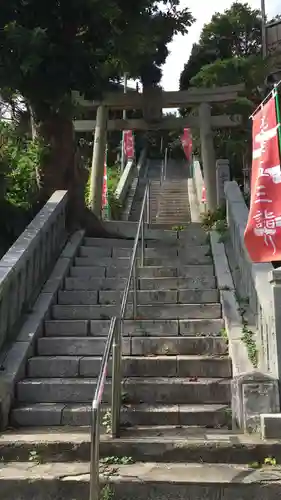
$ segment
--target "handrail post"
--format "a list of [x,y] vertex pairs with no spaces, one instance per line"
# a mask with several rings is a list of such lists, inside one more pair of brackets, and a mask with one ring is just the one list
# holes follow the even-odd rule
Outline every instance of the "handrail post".
[[135,259],[133,270],[133,314],[134,320],[137,316],[137,278],[138,280],[137,273],[137,266],[136,261]]
[[120,433],[120,418],[121,396],[121,382],[122,344],[121,325],[121,321],[117,320],[115,323],[115,327],[113,343],[112,350],[112,385],[111,414],[111,433],[113,438],[119,437]]
[[142,218],[141,227],[141,267],[144,267],[145,251],[145,245],[144,228],[144,218]]
[[166,180],[167,165],[168,159],[168,148],[165,149],[165,154],[164,169],[164,180]]
[[100,493],[99,476],[99,453],[100,431],[100,410],[99,405],[95,408],[92,408],[91,415],[91,425],[92,429],[91,436],[91,444],[90,473],[90,491],[89,500],[99,500]]
[[150,223],[150,184],[148,181],[147,190],[146,209],[146,220],[148,226]]

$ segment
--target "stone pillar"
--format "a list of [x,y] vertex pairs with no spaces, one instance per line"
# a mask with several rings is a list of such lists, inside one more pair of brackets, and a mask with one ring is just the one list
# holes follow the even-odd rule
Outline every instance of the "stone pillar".
[[270,343],[268,347],[268,363],[270,367],[272,374],[281,382],[281,310],[280,306],[281,302],[281,268],[279,267],[270,272],[269,279],[272,287],[273,295],[272,313],[273,319],[273,326],[272,331],[268,337],[268,342]]
[[217,204],[218,206],[222,205],[225,201],[224,185],[226,181],[227,182],[230,181],[230,173],[229,160],[227,159],[220,159],[216,161],[216,180],[217,200]]
[[214,211],[217,206],[216,179],[215,150],[214,151],[213,135],[211,127],[211,108],[209,104],[205,103],[201,103],[199,107],[200,138],[201,144],[201,154],[203,166],[204,178],[204,182],[206,190],[207,202],[207,206],[209,210]]
[[94,136],[93,153],[90,184],[90,207],[97,217],[101,218],[102,193],[104,169],[104,165],[106,146],[106,141],[107,121],[108,111],[105,106],[101,105],[97,110],[95,134]]

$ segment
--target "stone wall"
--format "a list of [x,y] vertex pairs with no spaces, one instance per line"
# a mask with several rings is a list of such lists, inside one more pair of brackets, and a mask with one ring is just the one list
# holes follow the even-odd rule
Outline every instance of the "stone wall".
[[249,307],[250,319],[256,329],[259,357],[259,368],[263,373],[267,373],[279,379],[278,357],[277,355],[276,332],[274,306],[273,287],[271,281],[271,275],[273,268],[272,263],[256,264],[251,261],[244,243],[244,232],[246,227],[248,216],[248,209],[246,205],[241,192],[236,182],[232,181],[225,184],[229,240],[226,249],[231,245],[230,251],[236,267],[232,266],[234,282],[239,295],[247,300]]
[[[232,408],[233,428],[237,427],[246,432],[262,432],[262,436],[274,438],[281,436],[281,422],[279,389],[281,357],[281,269],[273,269],[272,263],[262,264],[255,264],[249,258],[247,250],[244,244],[244,233],[248,217],[248,209],[237,183],[228,181],[224,184],[228,229],[222,241],[220,235],[212,230],[210,234],[210,239],[216,276],[220,293],[220,298],[225,327],[229,342],[229,349],[233,367],[232,394]],[[198,202],[200,206],[203,179],[199,162],[194,163],[193,183]],[[254,366],[250,356],[249,347],[245,339],[245,332],[253,334],[257,344],[258,356],[258,367]]]
[[0,349],[6,343],[12,342],[21,318],[35,301],[55,262],[66,241],[66,231],[65,227],[67,196],[67,192],[57,190],[0,261]]

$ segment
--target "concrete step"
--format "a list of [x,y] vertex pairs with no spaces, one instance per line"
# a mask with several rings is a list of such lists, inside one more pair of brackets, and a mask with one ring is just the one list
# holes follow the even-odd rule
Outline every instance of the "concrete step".
[[[211,251],[209,245],[202,245],[202,246],[182,248],[172,247],[173,248],[163,246],[160,248],[146,248],[145,253],[146,258],[153,258],[176,259],[178,256],[181,260],[187,257],[191,258],[199,255],[204,256]],[[107,248],[87,246],[82,246],[79,253],[80,257],[103,258],[107,258],[111,257],[116,258],[130,258],[132,253],[132,248],[128,247],[119,247]],[[138,251],[140,254],[140,249]]]
[[[191,336],[195,336],[199,337],[206,336],[220,336],[224,325],[223,319],[212,319],[208,320],[202,319],[196,320],[125,320],[123,323],[122,332],[123,336],[149,337]],[[110,324],[110,320],[50,320],[45,322],[45,336],[86,336],[107,336]]]
[[[168,304],[158,303],[160,304],[139,305],[137,309],[137,319],[196,319],[217,319],[221,317],[221,304],[215,303],[211,304]],[[52,319],[108,319],[119,314],[120,310],[120,305],[74,305],[54,305],[52,308]],[[128,303],[126,317],[128,319],[132,319],[132,304]]]
[[[121,410],[121,421],[123,426],[133,426],[138,425],[147,426],[176,425],[200,426],[210,428],[220,428],[230,426],[231,414],[230,408],[226,405],[154,405],[140,404],[136,405],[123,406]],[[56,426],[60,425],[71,426],[86,426],[90,425],[91,419],[91,404],[69,404],[65,405],[60,403],[37,403],[29,405],[27,404],[16,407],[12,411],[12,424],[16,426],[41,426]],[[103,404],[101,410],[103,416],[110,408],[110,406]]]
[[[147,246],[153,246],[153,240],[157,240],[162,243],[169,244],[177,243],[178,239],[184,239],[186,244],[191,245],[193,244],[198,245],[202,245],[206,243],[206,234],[199,224],[195,226],[190,224],[185,230],[177,232],[173,230],[165,229],[165,224],[157,224],[157,228],[153,229],[153,224],[151,224],[152,229],[147,229],[145,233],[146,242]],[[115,246],[124,247],[131,246],[135,237],[138,222],[130,221],[105,221],[106,226],[114,224],[116,226],[108,229],[120,234],[120,238],[112,239],[85,238],[85,246]],[[118,229],[118,225],[126,225],[125,228]]]
[[[229,404],[231,396],[230,380],[218,378],[207,379],[203,378],[199,378],[195,380],[186,378],[156,378],[152,377],[146,378],[132,377],[126,379],[122,385],[126,400],[130,403],[138,403],[142,402],[152,404],[158,403],[173,404]],[[33,379],[25,379],[17,383],[17,402],[22,403],[89,403],[92,401],[97,382],[97,378],[35,378]],[[103,401],[108,403],[111,398],[111,382],[109,378],[104,386]]]
[[[166,252],[162,251],[160,255],[157,249],[153,249],[153,252],[149,252],[150,249],[145,249],[145,266],[159,266],[170,263],[172,261],[174,266],[187,265],[193,265],[208,264],[212,263],[212,259],[209,247],[205,245],[203,246],[193,247],[192,251],[188,251],[188,249],[177,250],[175,247],[169,256],[169,251]],[[119,252],[122,255],[112,256],[114,257],[91,255],[91,252],[78,257],[75,260],[75,265],[80,266],[104,266],[102,267],[116,266],[120,265],[125,267],[130,265],[130,258],[132,253],[131,249],[126,249],[126,248]],[[93,247],[83,247],[88,250],[97,250]],[[140,260],[138,260],[139,264],[140,266]]]
[[[165,500],[169,499],[186,500],[197,500],[201,499],[212,500],[246,500],[262,498],[266,500],[276,500],[280,498],[280,485],[281,471],[280,467],[261,470],[255,470],[246,465],[233,465],[217,464],[213,465],[205,463],[181,464],[149,462],[145,463],[141,461],[127,465],[101,466],[101,487],[106,486],[102,493],[110,496],[105,497],[120,500]],[[3,473],[0,486],[3,500],[50,500],[88,500],[90,475],[90,467],[89,462],[57,463],[52,461],[45,464],[35,464],[31,467],[29,460],[23,463],[12,463],[3,465]]]
[[[124,356],[122,362],[122,372],[124,377],[136,376],[145,377],[155,376],[160,377],[171,376],[188,377],[227,378],[231,377],[231,358],[215,356],[190,356],[186,355],[178,356],[169,356],[163,355],[161,356],[142,357],[140,356]],[[27,376],[30,378],[72,377],[98,377],[100,370],[102,357],[96,356],[95,357],[89,356],[84,357],[76,356],[39,356],[28,359]],[[108,376],[112,377],[112,364],[110,359],[108,370]]]
[[[209,239],[207,234],[196,229],[194,238],[185,240],[184,238],[180,238],[181,232],[178,232],[178,238],[169,240],[165,242],[165,246],[162,241],[156,238],[152,239],[146,239],[145,244],[146,248],[160,248],[171,249],[178,248],[180,249],[185,247],[191,249],[198,246],[203,246],[209,243]],[[84,246],[95,248],[107,248],[112,249],[125,248],[132,249],[134,242],[134,237],[129,239],[123,238],[118,239],[110,238],[92,238],[86,237],[84,240]],[[159,224],[155,223],[154,226],[160,230],[164,227],[171,228],[171,224]]]
[[[199,290],[206,289],[208,290],[216,288],[216,278],[213,276],[203,276],[199,278],[193,277],[180,278],[178,277],[172,278],[144,278],[138,279],[138,289],[143,290],[153,290],[157,289],[166,290],[198,289]],[[111,278],[101,278],[87,277],[86,275],[81,277],[68,277],[65,279],[64,288],[67,290],[79,291],[78,290],[86,291],[84,290],[124,290],[127,281],[127,277]]]
[[[200,281],[203,277],[214,278],[214,270],[213,265],[182,265],[180,266],[154,266],[138,268],[138,276],[141,278],[174,277],[192,278]],[[70,277],[89,277],[104,278],[121,277],[125,278],[128,277],[128,267],[127,265],[123,267],[117,266],[104,267],[100,266],[75,266],[70,269]]]
[[[157,425],[152,432],[147,428],[136,427],[124,429],[120,438],[113,439],[104,434],[101,435],[100,450],[101,457],[132,457],[133,461],[150,462],[189,463],[194,463],[198,466],[203,463],[225,463],[229,468],[231,464],[247,464],[247,470],[250,470],[249,464],[256,462],[263,464],[266,457],[276,457],[277,464],[281,464],[281,440],[274,440],[264,441],[257,435],[246,435],[223,429],[212,429],[188,427],[179,428],[164,426],[160,429]],[[26,429],[8,431],[0,435],[0,441],[2,464],[12,461],[17,462],[28,461],[31,468],[30,460],[31,452],[36,452],[42,463],[51,462],[65,462],[74,461],[76,466],[81,462],[88,462],[90,450],[90,431],[88,427],[80,429],[73,427],[62,429],[62,427],[40,428]],[[237,491],[232,500],[245,498],[237,497]],[[52,405],[40,405],[45,408]],[[67,407],[73,409],[74,404]],[[77,472],[75,468],[75,475],[77,480]],[[217,482],[218,477],[212,479]],[[277,471],[279,467],[273,467]],[[256,472],[262,472],[262,468]],[[1,500],[3,492],[1,488]],[[199,500],[203,497],[195,497]],[[222,496],[218,498],[226,498]]]
[[[172,304],[193,303],[198,304],[202,303],[206,304],[219,302],[219,295],[218,290],[214,289],[210,290],[183,290],[179,291],[173,290],[141,290],[137,292],[137,301],[140,305],[144,304],[163,303]],[[114,304],[120,304],[123,296],[123,291],[99,291],[98,293],[95,291],[80,291],[60,291],[58,294],[58,303],[64,305],[69,305],[73,304],[77,305]],[[133,302],[133,292],[129,292],[128,302]]]
[[[144,262],[145,266],[162,266],[165,264],[169,264],[172,262],[174,267],[178,267],[182,265],[199,265],[212,264],[212,258],[209,251],[207,254],[199,251],[197,255],[195,254],[191,255],[186,252],[184,255],[184,253],[179,257],[174,258],[168,257],[145,257]],[[85,266],[92,267],[90,266],[109,267],[124,267],[128,268],[130,265],[130,257],[118,257],[114,258],[110,257],[82,256],[84,257],[75,257],[75,266]],[[138,264],[140,267],[140,258],[138,258]],[[202,248],[201,246],[196,248]]]
[[[220,337],[174,337],[134,337],[124,336],[122,342],[123,354],[129,356],[166,356],[189,355],[219,356],[227,354],[228,350],[227,344],[224,338]],[[38,339],[37,346],[37,354],[41,356],[95,356],[102,355],[104,351],[106,340],[106,336],[100,337],[95,336],[91,337],[68,337],[64,336],[62,337],[42,337]]]

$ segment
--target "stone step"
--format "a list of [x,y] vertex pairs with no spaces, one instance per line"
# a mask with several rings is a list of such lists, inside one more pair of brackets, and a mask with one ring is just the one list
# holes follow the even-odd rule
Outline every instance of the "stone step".
[[[181,249],[187,247],[191,250],[193,247],[202,246],[208,244],[208,235],[203,232],[203,233],[196,231],[195,234],[194,239],[185,241],[183,238],[172,239],[165,242],[165,245],[163,245],[163,241],[156,239],[145,239],[145,247],[149,249],[152,248],[156,249],[159,248],[172,249],[177,248]],[[125,248],[132,249],[134,242],[134,238],[127,239],[101,238],[92,238],[86,237],[84,240],[84,246],[95,248],[123,249]],[[160,229],[164,226],[171,228],[171,224],[159,224],[155,223],[154,225]],[[181,231],[177,234],[180,235]]]
[[[146,258],[163,258],[176,259],[177,257],[182,258],[186,257],[203,256],[211,251],[209,245],[203,245],[201,246],[186,248],[169,247],[151,248],[146,248],[145,253]],[[132,253],[132,248],[128,247],[119,247],[107,248],[87,246],[82,246],[79,253],[81,257],[92,257],[90,258],[98,257],[129,258],[130,258]],[[140,254],[140,249],[138,251]]]
[[[152,429],[141,427],[135,427],[124,429],[120,437],[115,439],[109,438],[108,434],[101,434],[100,447],[100,457],[132,457],[133,461],[150,462],[185,463],[194,463],[198,465],[204,463],[224,463],[228,467],[232,464],[246,464],[247,470],[251,470],[249,465],[255,461],[263,465],[265,457],[276,457],[277,464],[281,464],[281,440],[263,440],[257,435],[249,435],[223,429],[210,429],[194,427],[171,427],[167,426],[156,426]],[[62,430],[61,427],[46,430],[37,427],[33,431],[29,429],[11,430],[0,435],[1,458],[1,466],[10,461],[17,462],[28,461],[31,469],[30,458],[32,452],[36,452],[41,462],[66,462],[73,461],[77,465],[81,462],[88,462],[90,454],[90,431],[89,427],[82,429],[71,427]],[[78,409],[80,405],[56,405],[58,412]],[[53,405],[43,404],[35,407],[40,408],[42,412]],[[266,467],[255,471],[262,472],[266,475],[270,468]],[[244,500],[244,497],[237,497],[237,490],[231,500]],[[75,468],[75,478],[77,481],[77,472]],[[86,408],[82,404],[79,409]],[[278,472],[278,466],[273,469]],[[225,495],[218,498],[225,499]],[[40,500],[36,496],[33,500]],[[245,482],[245,473],[242,478]],[[280,499],[278,495],[274,500]],[[213,477],[216,482],[218,477]],[[35,404],[29,407],[34,408]],[[261,498],[257,496],[253,498]]]
[[[219,301],[219,295],[218,290],[213,289],[211,290],[182,290],[178,291],[174,290],[155,290],[149,291],[141,290],[137,292],[137,301],[139,305],[146,304],[160,303],[175,304],[190,303],[200,304],[215,303]],[[123,291],[99,291],[98,293],[95,291],[80,291],[60,291],[58,294],[58,303],[64,305],[75,305],[116,304],[120,304],[123,296]],[[133,302],[133,292],[129,292],[128,302]]]
[[[158,303],[160,304],[138,305],[137,312],[137,319],[204,319],[217,319],[221,317],[221,304],[216,303],[204,304],[168,304]],[[54,305],[52,308],[52,319],[109,319],[114,316],[118,316],[120,312],[120,307],[118,304],[114,305]],[[126,319],[133,319],[132,305],[130,302],[127,306]]]
[[[206,289],[208,290],[216,288],[216,278],[213,276],[203,276],[199,278],[193,277],[180,278],[178,277],[172,278],[144,278],[138,279],[138,289],[143,290],[155,290],[159,289],[164,290],[181,290],[186,289],[199,290]],[[65,278],[64,288],[67,290],[83,290],[81,291],[90,290],[124,290],[127,281],[127,277],[111,278],[97,278],[84,276],[82,277],[69,277]]]
[[[178,356],[163,356],[144,357],[138,356],[132,357],[124,356],[122,362],[122,369],[123,377],[133,376],[148,377],[152,376],[163,377],[167,376],[218,378],[227,378],[231,377],[231,362],[229,358],[216,356],[190,356],[186,355]],[[46,378],[57,377],[98,377],[100,370],[102,357],[94,356],[96,357],[88,356],[84,357],[76,356],[59,356],[41,356],[30,358],[28,362],[27,377],[34,378],[42,377]],[[108,370],[108,376],[112,377],[112,364],[110,359]]]
[[[221,336],[224,327],[224,323],[222,319],[212,319],[208,320],[202,319],[196,320],[126,320],[123,322],[122,331],[123,336],[147,337],[194,336],[198,337],[207,336]],[[53,337],[66,336],[107,336],[110,324],[110,320],[50,320],[45,322],[45,335]]]
[[[214,270],[213,265],[183,265],[179,266],[154,266],[138,268],[138,275],[140,278],[169,277],[197,278],[199,280],[203,277],[214,278]],[[95,277],[99,278],[112,277],[128,277],[128,273],[129,269],[127,265],[123,267],[117,266],[104,267],[100,266],[75,266],[70,269],[70,277]]]
[[[206,232],[199,226],[185,229],[185,230],[177,232],[170,229],[165,229],[165,224],[158,224],[156,229],[149,229],[145,231],[146,245],[150,247],[154,246],[152,242],[157,241],[163,245],[163,241],[166,245],[179,243],[178,240],[185,240],[185,244],[192,245],[202,245],[206,244]],[[129,221],[124,224],[132,224],[133,226],[129,231],[125,231],[123,238],[120,232],[120,239],[118,238],[113,239],[91,238],[86,237],[84,243],[86,246],[127,247],[133,246],[133,242],[135,237],[138,222]]]
[[[170,264],[172,260],[172,262],[174,267],[179,267],[183,265],[199,265],[212,264],[212,258],[209,251],[206,255],[201,252],[197,252],[199,254],[189,255],[187,251],[186,254],[182,254],[181,257],[172,258],[170,257],[146,257],[145,255],[144,264],[146,266],[163,266],[165,263]],[[88,256],[84,257],[75,257],[75,266],[85,266],[92,267],[90,266],[109,267],[123,267],[128,268],[130,265],[130,257],[118,257],[114,258],[110,257],[97,257]],[[137,258],[138,264],[140,267],[140,258]]]
[[[246,465],[233,465],[200,463],[186,464],[181,464],[149,462],[145,464],[141,461],[127,465],[107,465],[101,466],[101,487],[106,486],[103,492],[108,495],[100,498],[113,498],[117,500],[133,499],[138,500],[165,500],[169,499],[186,500],[220,500],[245,500],[262,498],[266,500],[277,500],[280,496],[280,485],[281,471],[279,467],[268,470],[255,470]],[[36,463],[32,465],[28,461],[21,463],[7,463],[3,465],[3,474],[1,480],[1,490],[3,500],[39,500],[43,499],[62,500],[88,500],[90,481],[90,462],[75,462],[57,463],[53,461],[44,464]]]
[[[157,356],[196,355],[206,355],[204,356],[225,355],[228,351],[228,347],[224,338],[220,337],[188,337],[134,337],[124,336],[122,342],[123,354],[129,356]],[[72,356],[94,356],[102,355],[104,351],[106,340],[106,336],[100,337],[65,337],[42,337],[38,339],[37,346],[37,354],[44,356],[68,355]]]
[[[171,249],[145,248],[145,264],[148,266],[161,265],[162,262],[173,260],[174,267],[183,264],[207,264],[212,262],[212,258],[210,253],[210,249],[208,245],[202,245],[202,246],[180,249],[175,248]],[[101,249],[93,247],[81,247],[81,256],[76,258],[76,265],[92,265],[107,266],[126,265],[130,260],[132,250],[128,248],[113,249],[113,256],[100,255],[96,255],[96,251]],[[87,251],[82,252],[83,248]],[[140,248],[138,253],[140,254]]]
[[[137,405],[122,406],[121,410],[121,423],[132,426],[139,425],[148,426],[175,425],[182,426],[182,425],[220,428],[229,426],[231,417],[230,408],[226,405],[154,405],[141,404]],[[90,425],[91,419],[91,404],[78,404],[66,405],[59,403],[37,403],[29,405],[22,405],[17,407],[12,410],[12,425],[19,426],[37,426],[35,427],[67,425],[68,426],[86,426]],[[102,405],[101,411],[103,414],[110,410],[110,405]]]
[[[187,378],[146,378],[132,377],[126,379],[122,385],[126,400],[131,403],[137,403],[142,402],[152,404],[158,403],[175,404],[229,404],[231,397],[230,379],[211,379],[199,378],[195,381]],[[34,379],[26,379],[18,382],[17,387],[17,402],[22,403],[89,403],[92,401],[97,382],[96,378],[38,378]],[[103,402],[109,402],[111,398],[111,384],[110,379],[104,385]]]

